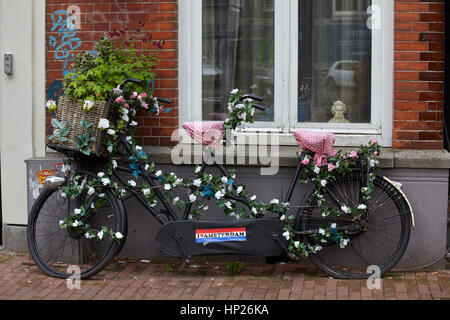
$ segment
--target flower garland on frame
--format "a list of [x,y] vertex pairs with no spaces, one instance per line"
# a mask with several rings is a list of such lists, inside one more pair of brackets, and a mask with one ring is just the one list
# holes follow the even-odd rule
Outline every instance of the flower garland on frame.
[[[114,125],[105,119],[100,120],[99,127],[107,132],[111,139],[106,144],[111,159],[103,171],[98,173],[97,177],[88,181],[84,180],[80,182],[81,176],[75,175],[71,185],[64,188],[64,195],[73,198],[80,196],[84,189],[90,196],[96,192],[100,200],[90,206],[94,211],[105,204],[104,188],[111,189],[116,197],[122,199],[130,192],[144,196],[149,206],[154,208],[157,204],[155,188],[160,188],[170,203],[181,209],[192,204],[192,212],[188,219],[194,219],[209,209],[208,202],[213,200],[228,216],[242,219],[249,212],[249,218],[258,218],[269,212],[276,213],[285,223],[282,236],[288,241],[288,248],[290,252],[308,257],[312,253],[316,253],[324,248],[319,244],[333,242],[339,244],[343,249],[351,242],[344,232],[338,230],[336,223],[330,223],[311,236],[316,245],[302,243],[297,238],[293,225],[295,216],[286,214],[291,205],[274,198],[269,204],[257,200],[256,196],[247,192],[245,185],[236,183],[236,170],[229,170],[230,176],[215,176],[202,172],[200,166],[195,166],[195,176],[194,180],[179,178],[174,172],[164,173],[157,169],[155,164],[147,162],[148,156],[133,138],[137,123],[129,120],[141,109],[149,110],[149,104],[153,106],[150,110],[158,114],[169,111],[159,105],[156,99],[147,97],[145,93],[139,94],[135,92],[127,95],[117,88],[113,91],[116,95],[114,106],[120,116]],[[381,147],[375,139],[366,146],[361,146],[359,152],[351,151],[345,153],[339,152],[328,160],[327,166],[317,167],[308,155],[299,160],[304,166],[299,179],[302,184],[310,180],[317,186],[315,193],[318,208],[322,211],[324,219],[332,214],[339,216],[343,213],[350,214],[356,219],[360,218],[368,207],[375,177],[375,167],[378,162],[376,158],[380,155]],[[329,208],[324,201],[323,188],[337,175],[346,175],[351,173],[351,168],[355,167],[361,159],[369,168],[369,184],[361,190],[363,195],[360,205],[354,208],[342,204],[341,211]],[[130,133],[126,138],[132,152],[130,167],[133,171],[133,175],[137,180],[140,174],[154,176],[160,183],[159,187],[151,187],[144,182],[139,184],[134,180],[129,180],[125,186],[119,187],[118,182],[112,182],[112,172],[118,165],[114,157],[119,155],[117,135],[119,131]],[[234,139],[238,130],[247,124],[254,122],[254,110],[252,106],[252,99],[241,99],[242,93],[236,88],[232,93],[228,104],[228,117],[224,123],[224,139]],[[69,228],[79,233],[84,233],[86,238],[101,241],[107,236],[118,242],[123,241],[123,235],[103,227],[98,231],[81,222],[86,213],[87,208],[76,208],[70,218],[60,221],[61,228]],[[177,188],[189,189],[189,197],[185,200],[175,197],[170,193]],[[247,199],[243,208],[237,208],[237,202],[232,197]],[[139,171],[142,165],[144,172]]]

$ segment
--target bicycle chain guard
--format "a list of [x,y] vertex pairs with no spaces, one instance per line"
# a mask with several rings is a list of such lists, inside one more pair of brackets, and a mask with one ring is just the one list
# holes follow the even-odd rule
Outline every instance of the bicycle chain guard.
[[225,220],[203,221],[177,221],[168,223],[161,228],[156,237],[156,245],[160,251],[167,255],[175,257],[189,259],[193,256],[208,255],[227,254],[261,256],[267,257],[280,255],[284,253],[287,247],[287,240],[282,236],[284,223],[278,219],[250,219],[248,220]]

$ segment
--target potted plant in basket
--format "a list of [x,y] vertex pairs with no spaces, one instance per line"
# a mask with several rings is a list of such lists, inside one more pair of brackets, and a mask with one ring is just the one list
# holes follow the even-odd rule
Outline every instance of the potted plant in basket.
[[[47,107],[54,117],[51,122],[54,129],[53,133],[49,138],[51,148],[60,148],[79,151],[86,155],[94,154],[98,156],[106,153],[103,132],[98,126],[101,121],[110,118],[111,114],[108,109],[108,105],[112,105],[117,96],[118,85],[126,78],[136,78],[149,86],[155,75],[153,71],[156,64],[157,58],[147,50],[152,49],[160,49],[164,43],[152,41],[151,34],[137,36],[125,29],[111,32],[109,38],[103,38],[95,44],[94,51],[86,52],[75,58],[73,65],[73,72],[65,75],[64,94],[59,100],[58,105],[53,101],[47,101]],[[147,106],[156,102],[151,96],[146,94],[140,96],[143,109],[153,110]],[[133,93],[142,90],[142,86],[133,83],[129,83],[123,88],[123,92]],[[128,125],[125,116],[120,124],[124,126]],[[139,27],[135,32],[140,33],[143,23]],[[126,107],[126,103],[121,105]]]

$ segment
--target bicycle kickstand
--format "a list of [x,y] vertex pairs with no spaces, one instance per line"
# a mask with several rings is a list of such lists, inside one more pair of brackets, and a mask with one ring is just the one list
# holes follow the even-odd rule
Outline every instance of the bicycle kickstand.
[[182,239],[182,235],[178,233],[176,233],[173,235],[185,259],[185,266],[186,270],[190,266],[192,257],[190,254],[187,254],[185,249],[181,240]]

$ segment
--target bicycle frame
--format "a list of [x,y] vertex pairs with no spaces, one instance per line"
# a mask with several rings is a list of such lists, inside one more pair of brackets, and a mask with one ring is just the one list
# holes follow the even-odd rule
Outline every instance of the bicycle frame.
[[[154,190],[157,197],[164,207],[165,212],[162,215],[149,205],[146,200],[141,194],[133,193],[132,197],[136,198],[159,223],[163,225],[171,221],[183,220],[187,220],[191,212],[193,206],[192,202],[187,205],[181,218],[177,217],[174,209],[160,190],[156,182],[157,178],[156,176],[146,173],[141,163],[139,168],[142,173],[139,174],[139,177],[143,178]],[[295,190],[301,171],[306,167],[299,161],[294,175],[292,179],[288,190],[284,198],[284,203],[289,203],[291,200]],[[214,160],[212,164],[207,164],[203,157],[200,173],[205,173],[207,168],[213,166],[217,167],[223,176],[230,177],[229,171],[221,164]],[[113,176],[124,185],[128,184],[120,173],[132,174],[133,170],[122,165],[122,161],[114,171],[113,169]],[[133,155],[131,148],[123,134],[119,134],[119,141],[126,151],[125,155]],[[244,205],[248,205],[248,199],[236,196],[228,196],[225,198],[242,203]],[[333,202],[340,208],[341,205],[332,191],[325,186],[324,188],[327,192]],[[361,186],[367,186],[368,182],[368,175],[361,179]],[[301,158],[313,154],[309,151],[302,151]],[[237,188],[236,182],[233,182],[233,187]],[[361,168],[363,168],[362,163],[361,159]],[[214,157],[214,153],[212,152],[212,156]]]

